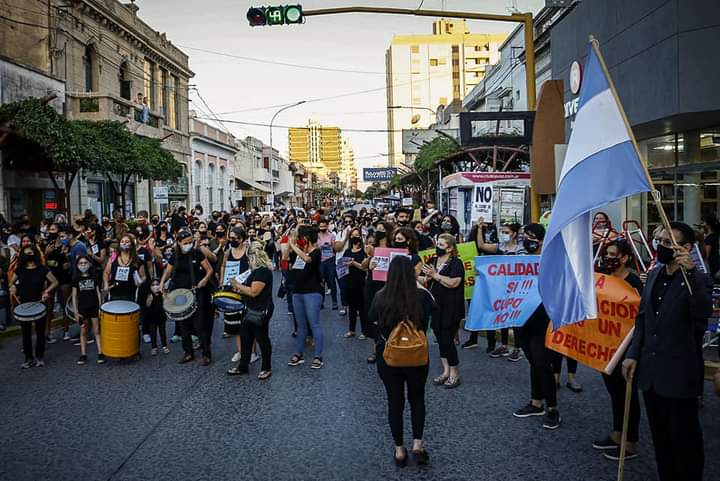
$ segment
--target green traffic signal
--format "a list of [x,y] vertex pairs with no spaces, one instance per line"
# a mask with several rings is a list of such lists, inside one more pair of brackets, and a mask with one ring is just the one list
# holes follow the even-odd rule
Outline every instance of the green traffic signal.
[[250,26],[258,26],[271,25],[269,26],[288,24],[296,24],[303,23],[302,5],[297,5],[274,6],[262,7],[251,7],[248,11],[247,16]]

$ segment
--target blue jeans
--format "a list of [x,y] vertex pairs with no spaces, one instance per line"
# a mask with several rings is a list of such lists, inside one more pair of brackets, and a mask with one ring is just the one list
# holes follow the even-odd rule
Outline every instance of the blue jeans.
[[[321,270],[321,275],[326,287],[329,287],[331,291],[331,295],[333,306],[337,306],[337,294],[336,271],[335,259],[333,256],[332,258],[322,262],[320,272]],[[325,291],[323,291],[323,302],[325,295]]]
[[304,353],[305,341],[308,331],[307,326],[310,325],[314,342],[314,357],[322,357],[323,345],[323,331],[320,322],[320,308],[323,296],[319,293],[309,293],[305,294],[293,294],[293,302],[297,324],[296,352],[300,354]]

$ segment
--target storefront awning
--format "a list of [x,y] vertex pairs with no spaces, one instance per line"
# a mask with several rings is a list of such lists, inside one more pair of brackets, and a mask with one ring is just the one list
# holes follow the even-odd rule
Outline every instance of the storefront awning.
[[244,190],[253,190],[258,191],[264,193],[270,193],[271,189],[251,180],[238,178],[236,176],[236,181],[240,186]]

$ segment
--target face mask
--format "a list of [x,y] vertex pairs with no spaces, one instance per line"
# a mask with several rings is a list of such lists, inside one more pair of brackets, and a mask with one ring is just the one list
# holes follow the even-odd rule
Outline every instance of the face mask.
[[378,241],[385,239],[386,233],[387,232],[381,231],[376,231],[375,234],[375,239]]
[[327,232],[328,229],[326,228],[323,228],[319,229],[319,231],[325,233],[323,232]]
[[450,223],[442,223],[441,225],[441,229],[444,230],[448,231],[452,229],[452,224]]
[[408,222],[409,221],[401,220],[403,221],[398,221],[398,225],[401,226],[407,226]]
[[356,236],[352,237],[351,236],[350,243],[353,245],[357,245],[361,243],[361,238]]
[[657,251],[659,243],[660,242],[656,239],[652,239],[652,242],[651,242],[653,250],[656,251]]
[[613,257],[604,257],[603,262],[605,266],[610,272],[614,272],[616,270],[621,266],[621,262],[619,258]]
[[125,245],[121,244],[119,247],[121,252],[128,252],[130,250],[130,246],[129,245]]
[[190,252],[192,248],[192,244],[182,244],[181,247],[182,252],[186,254]]
[[105,226],[109,225],[110,221],[109,223],[109,220],[103,220],[102,224]]
[[49,233],[48,236],[49,240],[54,241],[57,239],[59,234],[57,233]]
[[64,246],[69,246],[69,239],[61,239],[60,242],[61,245]]
[[236,240],[230,240],[229,243],[232,246],[230,247],[236,248],[240,246],[240,241],[235,239]]
[[406,241],[404,242],[396,242],[394,243],[394,247],[399,248],[407,248],[408,244]]
[[89,271],[90,267],[90,265],[84,264],[82,265],[78,265],[78,269],[81,273],[85,273]]
[[525,239],[524,238],[523,245],[525,249],[528,253],[533,253],[537,251],[539,249],[540,245],[539,241],[527,239]]
[[225,236],[225,232],[216,232],[216,238],[224,238]]
[[150,289],[153,294],[158,294],[160,291],[160,286],[158,285],[152,285]]
[[437,257],[441,257],[445,255],[446,255],[447,252],[446,249],[443,249],[439,247],[436,247],[436,253]]
[[673,261],[674,255],[674,250],[665,246],[659,243],[656,250],[657,254],[657,261],[663,264],[668,264]]
[[498,238],[501,243],[505,243],[509,242],[511,237],[510,234],[506,234],[500,233],[498,237]]

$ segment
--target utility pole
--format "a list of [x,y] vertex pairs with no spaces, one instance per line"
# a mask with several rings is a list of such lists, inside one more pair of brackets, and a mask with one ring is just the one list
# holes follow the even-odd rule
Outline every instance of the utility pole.
[[273,151],[273,124],[277,116],[282,112],[289,109],[300,105],[305,103],[307,101],[303,100],[292,104],[288,105],[282,108],[275,113],[272,118],[270,122],[270,135],[269,140],[270,154],[269,163],[271,191],[271,210],[274,210],[275,200],[274,196],[275,192],[274,185],[273,163],[274,158]]

